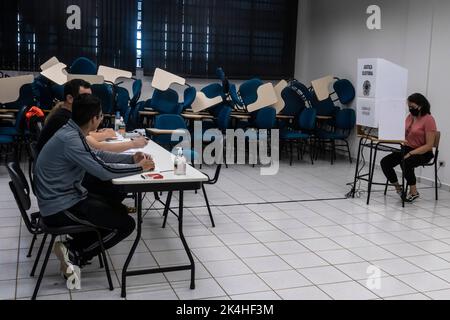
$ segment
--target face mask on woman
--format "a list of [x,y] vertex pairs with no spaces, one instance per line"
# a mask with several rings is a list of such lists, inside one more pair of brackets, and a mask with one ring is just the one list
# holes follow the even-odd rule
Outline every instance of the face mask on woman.
[[416,108],[411,108],[410,106],[409,110],[412,116],[417,117],[420,115],[420,109]]

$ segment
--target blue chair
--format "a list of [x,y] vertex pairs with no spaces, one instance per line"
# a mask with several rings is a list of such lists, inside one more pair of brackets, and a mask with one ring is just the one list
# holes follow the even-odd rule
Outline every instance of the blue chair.
[[247,106],[253,103],[257,100],[258,96],[257,95],[257,90],[263,83],[260,79],[256,78],[243,82],[239,88],[239,93],[242,100],[242,101],[246,107]]
[[129,104],[130,102],[130,98],[128,89],[121,87],[117,86],[115,89],[116,99],[116,103],[117,107],[120,112],[121,115],[123,116],[127,113],[130,108]]
[[16,146],[15,141],[13,136],[0,134],[0,155],[5,155],[5,163],[8,163],[9,159],[7,158],[11,155],[13,155],[13,157],[16,157]]
[[112,114],[113,110],[113,98],[111,86],[107,84],[95,84],[91,86],[92,94],[97,97],[101,100],[102,108],[102,110],[105,115],[109,115]]
[[221,84],[217,83],[213,83],[201,89],[201,92],[203,92],[207,98],[211,99],[216,97],[221,96],[224,102],[212,107],[207,110],[209,113],[215,117],[217,117],[221,109],[225,106],[227,106],[227,103],[225,103],[226,97],[224,93],[224,90]]
[[25,114],[28,108],[29,107],[25,105],[20,108],[16,116],[15,122],[13,126],[8,126],[0,127],[0,135],[3,135],[10,136],[16,139],[22,135],[24,131],[25,125]]
[[309,146],[309,150],[311,159],[311,163],[314,164],[314,160],[312,140],[314,131],[316,126],[316,118],[317,114],[315,109],[311,108],[306,108],[298,117],[298,126],[299,130],[283,130],[280,135],[280,139],[290,145],[290,165],[292,165],[293,159],[293,145],[295,141],[297,143],[298,157],[303,156],[303,146],[300,152],[299,143],[304,141],[303,145],[304,147],[307,143]]
[[51,89],[53,97],[59,101],[63,101],[65,100],[64,93],[64,85],[59,85],[55,84],[51,86]]
[[197,92],[195,88],[193,87],[189,87],[184,90],[184,97],[182,105],[182,111],[191,108],[192,104],[196,98],[196,94]]
[[[352,109],[344,109],[339,111],[336,115],[335,124],[334,130],[330,131],[323,130],[319,130],[316,134],[318,139],[323,143],[331,143],[331,164],[333,164],[336,157],[336,147],[346,147],[346,151],[348,154],[350,163],[352,163],[351,153],[350,151],[349,144],[347,140],[349,137],[356,124],[356,112]],[[336,144],[336,141],[342,141],[345,143],[340,145]]]
[[[176,114],[163,114],[156,116],[154,126],[156,129],[169,130],[176,130],[180,129],[187,130],[187,126],[185,120],[180,115]],[[171,134],[163,134],[161,135],[157,135],[153,137],[154,141],[164,147],[170,150],[181,141],[181,137],[179,141],[171,141]]]
[[155,89],[152,96],[150,103],[150,107],[161,114],[174,114],[179,115],[182,111],[182,105],[180,105],[178,101],[179,99],[178,94],[174,89],[169,89],[165,91],[161,91],[157,89]]
[[312,106],[313,96],[313,95],[309,88],[307,87],[302,83],[297,80],[295,80],[291,82],[290,87],[294,89],[296,91],[301,95],[306,103],[308,103],[310,107]]
[[130,100],[130,107],[133,108],[135,107],[139,100],[141,96],[142,90],[142,80],[138,79],[133,82],[132,89],[133,95]]
[[335,101],[339,100],[342,105],[349,105],[355,98],[355,89],[351,82],[349,80],[345,79],[337,79],[337,80],[333,85],[334,93],[337,95],[338,99],[333,101]]
[[94,62],[89,59],[84,57],[80,57],[75,60],[72,64],[70,68],[70,73],[73,74],[94,75],[98,74],[97,73],[97,66]]
[[49,110],[52,108],[54,99],[54,95],[48,80],[42,76],[40,75],[40,76],[36,77],[32,85],[33,89],[33,93],[39,107],[44,110]]
[[281,93],[281,96],[285,104],[284,108],[281,112],[282,115],[285,115],[297,117],[306,107],[305,102],[301,96],[290,87],[286,87]]

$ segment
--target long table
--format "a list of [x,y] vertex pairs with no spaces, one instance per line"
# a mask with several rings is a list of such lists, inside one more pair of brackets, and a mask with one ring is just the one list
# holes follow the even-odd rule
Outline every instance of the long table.
[[[122,270],[122,281],[121,296],[126,298],[126,277],[147,274],[185,270],[191,270],[191,277],[190,288],[195,290],[195,266],[193,258],[183,233],[183,195],[184,191],[197,190],[201,188],[203,183],[208,180],[207,176],[202,173],[191,166],[187,165],[186,176],[178,176],[173,173],[173,155],[153,141],[149,141],[148,145],[144,148],[144,152],[150,154],[153,158],[155,162],[155,172],[160,172],[164,179],[156,180],[152,180],[144,179],[141,174],[112,180],[112,184],[122,187],[124,192],[135,194],[135,199],[137,211],[137,218],[136,237]],[[177,266],[128,271],[129,265],[132,259],[141,237],[143,217],[142,216],[142,194],[148,192],[170,192],[170,194],[175,191],[179,191],[178,226],[179,235],[186,253],[191,264]],[[165,215],[169,209],[170,199],[168,199],[165,208]]]

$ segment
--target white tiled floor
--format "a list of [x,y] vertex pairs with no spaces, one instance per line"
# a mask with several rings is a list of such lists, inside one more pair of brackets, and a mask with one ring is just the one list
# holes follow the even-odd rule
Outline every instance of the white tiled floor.
[[[219,183],[207,188],[217,228],[212,228],[201,194],[186,193],[184,231],[196,262],[196,290],[189,290],[189,271],[131,277],[127,282],[127,299],[344,299],[450,299],[450,193],[441,190],[439,202],[434,201],[432,189],[420,185],[421,200],[403,209],[395,193],[390,192],[386,198],[376,187],[369,206],[365,205],[365,198],[345,199],[343,195],[350,191],[345,184],[353,179],[354,167],[340,159],[333,167],[327,161],[319,161],[313,166],[306,162],[294,162],[293,167],[283,163],[277,176],[261,176],[258,167],[232,166],[222,171]],[[36,281],[29,274],[37,249],[31,259],[25,257],[31,239],[21,219],[8,185],[9,180],[4,165],[0,168],[0,299],[29,299]],[[106,277],[96,261],[82,271],[82,290],[68,291],[58,273],[58,262],[52,257],[40,290],[39,299],[120,299],[121,270],[134,235],[108,251],[115,290],[111,292],[107,289]],[[178,229],[176,218],[170,215],[166,229],[161,228],[161,210],[152,210],[144,218],[142,237],[131,266],[137,268],[184,263],[188,260],[177,235]],[[370,265],[380,268],[380,287],[375,289],[367,287]],[[38,210],[33,197],[32,208]],[[378,171],[377,179],[384,180]]]

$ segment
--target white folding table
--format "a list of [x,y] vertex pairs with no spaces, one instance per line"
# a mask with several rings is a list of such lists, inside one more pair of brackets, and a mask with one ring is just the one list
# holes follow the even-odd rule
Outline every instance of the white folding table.
[[[186,270],[191,270],[191,279],[190,288],[195,290],[195,266],[193,258],[183,233],[183,195],[184,191],[201,189],[203,183],[208,180],[208,177],[188,164],[186,175],[182,176],[175,175],[173,171],[173,155],[153,141],[149,141],[148,145],[142,150],[146,153],[150,154],[155,162],[156,169],[155,173],[161,173],[164,179],[154,179],[152,180],[144,179],[142,174],[112,180],[113,184],[122,187],[124,192],[135,194],[135,199],[137,211],[137,230],[136,237],[122,270],[122,281],[121,296],[126,297],[126,278],[129,276]],[[148,192],[168,192],[168,195],[164,211],[164,215],[168,215],[172,193],[179,191],[178,225],[179,235],[186,253],[191,264],[178,266],[128,271],[128,268],[135,251],[141,238],[142,226],[142,194]]]

